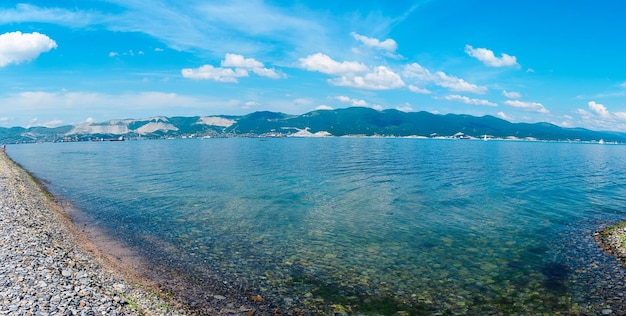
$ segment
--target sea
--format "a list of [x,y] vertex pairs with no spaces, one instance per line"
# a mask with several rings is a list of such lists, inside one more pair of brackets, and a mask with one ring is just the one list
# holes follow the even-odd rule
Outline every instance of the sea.
[[194,308],[237,301],[267,306],[275,313],[297,315],[358,314],[368,315],[535,314],[617,314],[624,306],[626,272],[617,260],[599,248],[592,237],[601,228],[626,220],[626,146],[621,145],[517,141],[447,140],[403,138],[329,138],[231,138],[25,144],[7,146],[7,154],[41,181],[54,196],[70,205],[76,226],[98,232],[136,256],[161,283]]

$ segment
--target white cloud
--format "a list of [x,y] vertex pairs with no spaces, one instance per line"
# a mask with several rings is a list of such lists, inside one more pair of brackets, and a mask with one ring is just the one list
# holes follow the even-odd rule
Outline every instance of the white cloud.
[[512,107],[519,108],[524,110],[536,112],[541,113],[549,113],[549,112],[541,103],[533,102],[526,102],[518,100],[508,100],[503,103]]
[[344,103],[346,103],[350,102],[351,98],[350,98],[346,96],[337,96],[334,98]]
[[8,125],[8,122],[12,121],[12,118],[4,116],[2,117],[0,117],[0,125],[6,125],[4,126]]
[[262,104],[255,101],[248,101],[244,103],[242,107],[244,109],[249,109],[260,106]]
[[354,73],[360,73],[367,72],[370,68],[359,62],[350,62],[346,61],[339,63],[323,53],[316,53],[316,54],[307,56],[306,58],[299,58],[300,66],[303,68],[310,71],[315,71],[332,75]]
[[387,39],[381,42],[380,40],[361,35],[355,32],[352,32],[351,35],[357,40],[361,42],[364,46],[385,50],[390,52],[394,52],[397,48],[397,43],[392,39]]
[[242,55],[234,54],[228,53],[230,54],[226,54],[224,59],[221,63],[221,66],[224,67],[247,68],[247,69],[262,68],[264,67],[263,63],[251,58],[246,58]]
[[[298,10],[297,14],[291,10],[287,10],[285,5],[272,5],[265,1],[232,0],[230,1],[193,1],[199,4],[193,7],[199,14],[190,13],[185,5],[182,10],[171,4],[170,9],[176,10],[177,18],[185,24],[192,24],[194,29],[204,38],[213,39],[204,44],[196,43],[213,50],[219,50],[222,45],[228,47],[229,52],[234,50],[241,51],[266,51],[272,46],[269,42],[273,43],[280,42],[285,45],[277,46],[282,50],[291,51],[305,47],[307,52],[325,42],[327,24],[323,26],[324,20],[321,16]],[[193,18],[193,23],[189,23],[189,18]],[[256,41],[249,41],[250,37]],[[221,45],[214,45],[217,41]],[[229,38],[225,42],[223,38]],[[146,5],[141,3],[142,8]]]
[[186,68],[181,71],[183,78],[194,79],[211,80],[221,82],[228,82],[237,83],[239,77],[249,77],[249,70],[260,76],[276,79],[285,78],[286,76],[273,69],[264,68],[263,63],[251,58],[245,58],[244,56],[236,54],[226,54],[224,60],[220,63],[221,67],[215,67],[211,65],[205,65],[194,69],[190,68]]
[[409,85],[408,88],[411,91],[415,93],[422,94],[431,94],[432,92],[430,90],[422,88],[420,88],[414,85]]
[[333,108],[327,105],[320,105],[316,107],[315,110],[333,110]]
[[156,52],[162,52],[165,50],[161,48],[159,48],[158,47],[153,50]]
[[511,56],[503,53],[500,58],[496,57],[492,51],[485,48],[474,48],[470,45],[465,45],[465,51],[468,55],[477,59],[486,65],[492,67],[506,67],[519,65],[518,64],[515,56]]
[[427,82],[436,80],[435,79],[435,78],[431,73],[429,70],[417,63],[411,63],[413,64],[406,65],[403,72],[403,75],[408,78],[416,78],[421,81],[425,81]]
[[575,110],[575,113],[580,115],[581,123],[589,128],[599,130],[607,130],[622,131],[626,129],[626,112],[610,112],[607,107],[594,101],[589,101],[588,106],[589,110],[579,108]]
[[373,90],[389,90],[404,87],[405,85],[401,77],[390,69],[384,66],[378,66],[371,72],[361,75],[348,74],[338,78],[330,79],[329,83],[333,85],[350,87]]
[[510,99],[518,99],[522,97],[521,93],[513,91],[509,91],[503,90],[502,93],[502,95]]
[[0,10],[0,24],[44,22],[42,23],[54,23],[74,27],[81,27],[92,23],[96,20],[101,21],[105,20],[105,17],[92,13],[82,13],[56,8],[42,8],[27,4],[17,4],[15,8],[3,10]]
[[[283,51],[303,48],[307,51],[325,41],[328,34],[325,30],[329,26],[323,25],[318,16],[312,14],[294,14],[281,5],[271,5],[263,1],[246,1],[242,0],[224,1],[187,1],[184,6],[175,1],[146,0],[112,1],[119,9],[114,12],[100,13],[95,8],[77,9],[61,9],[52,7],[62,5],[49,1],[43,1],[41,6],[19,4],[9,9],[3,0],[0,10],[0,24],[9,25],[13,23],[52,23],[74,28],[92,26],[118,32],[129,32],[146,34],[157,39],[171,48],[183,51],[191,50],[208,52],[213,56],[235,51],[248,53],[267,52],[269,43],[283,42],[288,48]],[[251,37],[258,41],[250,41]]]
[[366,101],[361,99],[356,99],[350,98],[346,96],[337,96],[333,98],[343,103],[349,104],[351,106],[363,107],[367,107],[372,108],[378,110],[382,110],[383,108],[381,105],[377,104],[370,104]]
[[626,120],[626,112],[614,112],[613,114],[620,120]]
[[470,98],[466,96],[456,95],[450,95],[443,97],[443,99],[451,101],[455,101],[473,105],[477,105],[492,106],[494,107],[498,105],[494,103],[487,100],[477,99]]
[[608,118],[610,115],[609,111],[607,110],[606,106],[603,105],[595,102],[596,101],[590,101],[589,103],[588,101],[588,106],[591,111],[603,117]]
[[352,106],[368,106],[368,104],[365,100],[359,99],[353,99],[346,96],[338,96],[334,98],[343,103],[347,103],[351,105]]
[[414,110],[411,104],[407,102],[403,105],[396,107],[397,110],[404,112],[413,112]]
[[440,86],[447,88],[454,91],[463,92],[468,92],[478,94],[484,94],[487,92],[487,88],[482,86],[478,86],[474,84],[469,83],[462,79],[452,76],[446,74],[442,72],[436,72],[435,75],[436,76],[435,83]]
[[63,121],[61,120],[53,120],[41,124],[41,126],[42,126],[50,128],[61,126],[63,123]]
[[597,116],[600,116],[604,125],[608,126],[608,122],[622,121],[626,120],[626,112],[610,112],[605,105],[597,103],[593,101],[588,102],[588,107],[591,113],[583,109],[577,109],[576,111],[583,119],[588,120],[592,119],[599,123]]
[[136,51],[130,50],[120,53],[113,51],[109,52],[108,56],[110,57],[125,56],[129,56],[133,57],[136,55],[134,54],[141,55],[145,55],[144,51],[137,51],[137,53],[134,52]]
[[497,113],[497,116],[502,119],[507,120],[509,121],[513,119],[513,118],[505,114],[505,113],[501,111]]
[[245,70],[239,68],[234,70],[230,68],[215,67],[211,65],[204,65],[196,69],[188,68],[182,69],[181,73],[184,78],[202,80],[211,80],[219,82],[227,82],[236,83],[238,82],[237,78],[242,77],[247,77],[249,73]]
[[6,33],[0,35],[0,68],[12,64],[17,64],[35,59],[41,54],[57,48],[57,43],[46,35],[35,32],[33,33],[23,33],[18,31]]
[[458,78],[454,76],[448,75],[443,72],[439,71],[433,74],[429,70],[417,63],[411,63],[413,64],[406,65],[403,72],[403,76],[407,78],[415,78],[420,81],[437,85],[453,91],[462,92],[468,92],[478,94],[483,94],[487,92],[487,87],[480,86],[466,82],[465,80]]
[[272,69],[266,68],[255,68],[251,70],[256,74],[260,76],[269,78],[273,79],[277,79],[286,78],[286,75],[278,72],[275,69],[271,68]]
[[327,82],[332,85],[372,90],[387,90],[405,87],[405,83],[399,75],[389,68],[385,66],[378,66],[371,69],[363,63],[346,61],[340,63],[321,53],[319,53],[298,59],[302,68],[311,71],[317,71],[325,74],[334,75],[341,75],[338,77],[330,79]]
[[307,106],[307,107],[313,104],[315,102],[311,99],[307,98],[297,98],[292,101],[294,105],[301,106]]

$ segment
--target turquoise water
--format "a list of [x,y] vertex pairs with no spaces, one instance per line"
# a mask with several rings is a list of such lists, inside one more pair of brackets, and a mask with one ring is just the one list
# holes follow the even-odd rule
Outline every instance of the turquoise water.
[[596,230],[626,217],[626,146],[529,142],[359,138],[287,139],[226,139],[37,144],[9,146],[8,155],[45,182],[52,193],[66,199],[79,209],[78,222],[99,228],[143,255],[158,274],[183,279],[188,299],[198,305],[221,303],[211,297],[218,294],[233,299],[261,295],[265,303],[286,313],[321,314],[336,312],[390,315],[402,310],[412,314],[460,314],[572,312],[597,313],[608,308],[619,309],[625,271],[615,260],[598,249],[590,236]]

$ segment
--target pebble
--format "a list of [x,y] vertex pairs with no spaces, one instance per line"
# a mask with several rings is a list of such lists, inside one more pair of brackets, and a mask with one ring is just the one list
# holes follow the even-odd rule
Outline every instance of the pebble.
[[[108,269],[104,269],[94,256],[80,248],[63,215],[59,213],[45,197],[46,195],[25,171],[16,165],[5,154],[0,154],[0,315],[183,315],[187,314],[183,309],[140,286],[129,282]],[[125,304],[130,300],[134,304]]]

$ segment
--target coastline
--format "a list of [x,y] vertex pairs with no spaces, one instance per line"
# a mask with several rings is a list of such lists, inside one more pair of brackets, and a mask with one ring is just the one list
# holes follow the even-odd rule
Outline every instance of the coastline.
[[74,226],[70,217],[32,177],[5,154],[0,154],[0,285],[0,314],[17,315],[79,314],[96,315],[184,315],[188,313],[183,306],[159,291],[157,287],[110,256],[100,251],[84,232]]
[[624,221],[613,225],[605,227],[593,234],[594,239],[601,249],[617,258],[621,265],[626,266],[626,221]]

